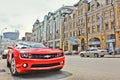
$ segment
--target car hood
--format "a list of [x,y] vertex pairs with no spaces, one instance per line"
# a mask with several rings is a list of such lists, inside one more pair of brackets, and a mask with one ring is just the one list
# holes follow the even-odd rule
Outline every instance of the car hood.
[[62,51],[58,49],[46,48],[29,48],[25,49],[19,49],[19,52],[22,53],[26,53],[39,54],[37,53],[41,54],[45,54],[52,53],[50,54],[55,53],[61,53]]

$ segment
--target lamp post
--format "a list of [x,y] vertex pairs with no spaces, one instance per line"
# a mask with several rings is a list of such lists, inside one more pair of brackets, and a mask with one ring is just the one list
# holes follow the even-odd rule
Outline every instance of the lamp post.
[[116,42],[116,26],[115,15],[115,11],[113,3],[111,3],[111,5],[113,8],[113,13],[114,11],[113,17],[114,17],[113,21],[115,25],[114,28],[114,32],[115,40],[114,38],[115,42],[115,45],[113,45],[113,55],[112,53],[113,57],[115,54]]
[[87,17],[87,13],[85,13],[86,21],[86,39],[85,50],[89,49],[88,48],[88,22]]
[[2,37],[3,31],[7,29],[8,28],[3,28],[1,31],[1,43],[2,41]]

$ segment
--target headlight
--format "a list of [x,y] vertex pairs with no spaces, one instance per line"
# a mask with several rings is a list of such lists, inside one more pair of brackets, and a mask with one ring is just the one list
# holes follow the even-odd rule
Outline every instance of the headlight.
[[31,54],[24,53],[20,53],[20,56],[23,58],[31,58]]
[[57,53],[57,57],[62,57],[63,55],[63,53]]

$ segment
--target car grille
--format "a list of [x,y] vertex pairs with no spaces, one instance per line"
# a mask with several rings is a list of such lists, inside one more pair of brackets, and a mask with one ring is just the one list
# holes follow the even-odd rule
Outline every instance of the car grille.
[[51,64],[34,64],[30,67],[33,68],[47,67],[56,66],[60,65],[60,63],[53,63]]
[[32,54],[31,57],[33,59],[47,59],[56,58],[57,56],[57,54]]

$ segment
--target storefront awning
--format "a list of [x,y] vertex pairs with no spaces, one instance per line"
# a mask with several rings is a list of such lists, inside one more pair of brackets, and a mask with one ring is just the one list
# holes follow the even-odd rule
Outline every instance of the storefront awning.
[[78,43],[75,39],[71,37],[70,39],[70,43],[73,45],[78,45]]

